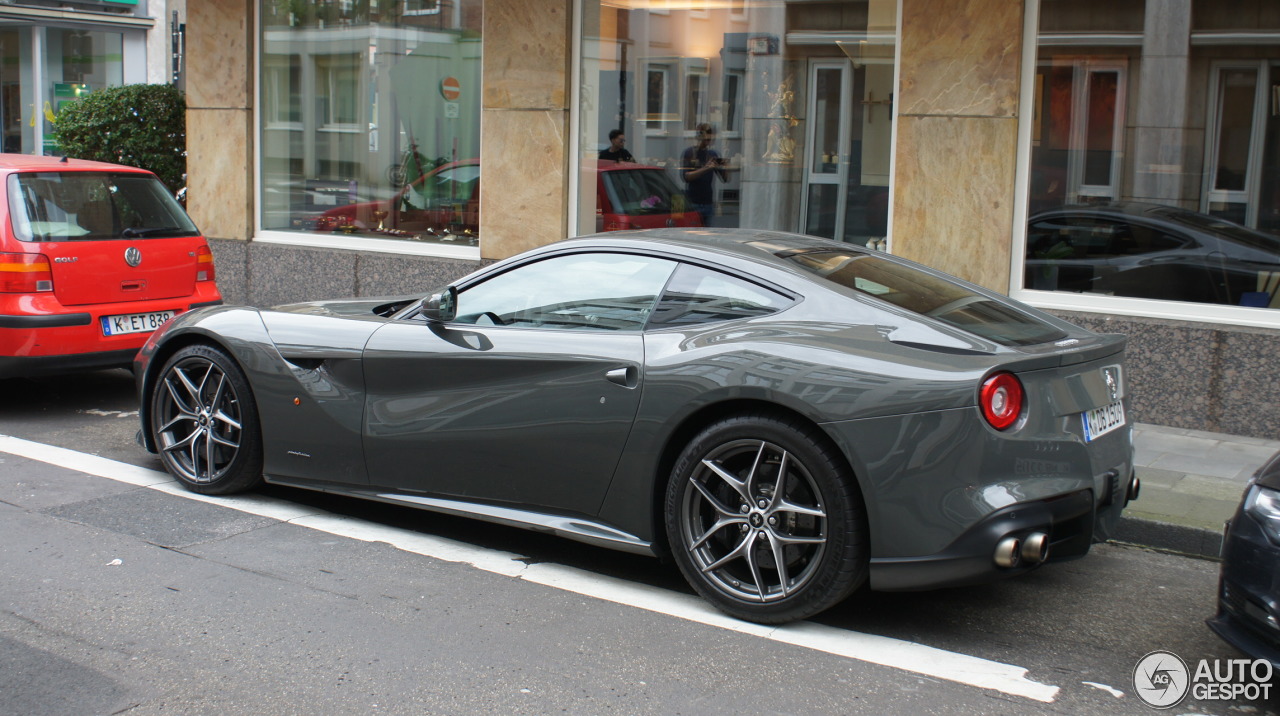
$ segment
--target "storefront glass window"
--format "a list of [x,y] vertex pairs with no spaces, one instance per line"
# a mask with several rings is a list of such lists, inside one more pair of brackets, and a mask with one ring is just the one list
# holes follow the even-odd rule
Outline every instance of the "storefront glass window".
[[261,225],[263,230],[379,238],[464,246],[478,245],[481,66],[481,0],[403,0],[379,3],[322,2],[312,3],[262,3],[261,104]]
[[61,107],[94,91],[124,85],[125,67],[124,33],[118,32],[22,25],[0,27],[0,131],[3,137],[2,150],[7,153],[56,154],[55,119]]
[[[583,83],[580,100],[578,232],[670,226],[746,227],[804,232],[863,245],[883,246],[887,232],[897,0],[764,1],[704,2],[697,0],[602,0],[584,4],[580,53]],[[637,201],[626,200],[642,185],[649,193]]]
[[26,28],[0,29],[0,124],[3,130],[3,152],[8,153],[28,153],[33,151],[34,119],[34,93],[32,89],[32,69],[29,59],[31,52],[30,30]]
[[117,32],[48,28],[45,32],[45,45],[44,62],[45,93],[39,119],[45,123],[42,142],[44,154],[55,154],[58,148],[54,133],[53,120],[64,103],[74,101],[98,89],[122,85],[124,76],[123,35]]
[[1268,0],[1206,0],[1118,3],[1107,0],[1041,0],[1032,128],[1025,289],[1263,308],[1280,308],[1280,16]]

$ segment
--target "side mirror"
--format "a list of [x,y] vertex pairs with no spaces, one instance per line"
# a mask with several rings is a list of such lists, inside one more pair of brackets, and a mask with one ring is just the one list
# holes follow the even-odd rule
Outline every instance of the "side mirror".
[[457,312],[457,289],[450,285],[442,291],[424,298],[421,304],[421,312],[428,322],[435,323],[446,323],[455,319]]

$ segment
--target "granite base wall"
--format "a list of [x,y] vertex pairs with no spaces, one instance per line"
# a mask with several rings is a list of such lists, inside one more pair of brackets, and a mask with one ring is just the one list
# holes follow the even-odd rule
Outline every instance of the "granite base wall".
[[234,240],[209,239],[214,256],[218,283],[226,303],[265,307],[295,302],[345,297],[387,296],[424,293],[473,271],[481,266],[483,262],[431,257],[312,248]]
[[1130,397],[1128,417],[1131,421],[1269,439],[1280,439],[1280,330],[1173,321],[1135,317],[1056,311],[1055,315],[1096,332],[1121,333],[1129,336],[1127,389]]

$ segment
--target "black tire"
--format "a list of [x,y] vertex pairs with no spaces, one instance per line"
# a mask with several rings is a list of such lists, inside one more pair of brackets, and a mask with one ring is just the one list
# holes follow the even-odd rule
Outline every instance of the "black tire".
[[256,405],[246,377],[235,361],[223,351],[209,345],[197,344],[182,348],[165,363],[149,394],[151,432],[165,468],[188,489],[203,494],[228,494],[253,488],[262,482],[262,440]]
[[676,462],[666,493],[664,517],[672,554],[685,577],[698,593],[731,617],[774,625],[809,617],[842,601],[867,580],[868,560],[865,510],[858,487],[842,456],[827,441],[800,422],[762,414],[748,414],[720,420],[704,429],[689,443]]

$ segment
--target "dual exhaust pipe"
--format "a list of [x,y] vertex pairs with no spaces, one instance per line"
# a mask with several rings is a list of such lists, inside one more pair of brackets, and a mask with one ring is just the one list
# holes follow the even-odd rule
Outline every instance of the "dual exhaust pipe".
[[[994,563],[1001,568],[1010,569],[1022,566],[1032,566],[1045,562],[1049,555],[1049,537],[1045,532],[1035,531],[1023,537],[1009,535],[999,541],[993,555]],[[1141,487],[1139,477],[1133,475],[1125,490],[1124,499],[1126,505],[1139,497]]]
[[1003,568],[1014,568],[1025,565],[1034,565],[1042,563],[1049,557],[1049,536],[1042,532],[1034,532],[1021,538],[1014,536],[1007,536],[998,543],[994,555],[994,561],[997,566]]

